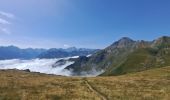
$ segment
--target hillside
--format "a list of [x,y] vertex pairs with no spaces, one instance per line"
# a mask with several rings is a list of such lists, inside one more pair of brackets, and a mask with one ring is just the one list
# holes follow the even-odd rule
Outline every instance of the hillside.
[[75,62],[75,63],[67,67],[67,69],[71,69],[74,71],[75,75],[82,75],[84,71],[85,72],[90,73],[92,69],[93,70],[99,71],[104,70],[104,73],[100,74],[103,75],[107,75],[105,76],[112,75],[119,75],[133,72],[137,72],[154,68],[162,67],[170,65],[169,61],[170,59],[170,37],[166,36],[164,36],[152,41],[145,41],[143,40],[139,41],[135,41],[129,38],[125,37],[113,43],[113,44],[106,48],[102,50],[97,52],[90,57],[85,59],[86,60],[80,60],[81,58],[76,61]]
[[100,77],[83,78],[79,77],[68,77],[49,75],[37,73],[32,73],[23,71],[13,70],[0,70],[0,100],[24,100],[28,99],[35,100],[47,100],[45,99],[52,100],[66,100],[70,99],[75,100],[114,100],[112,99],[119,100],[168,100],[170,97],[170,67],[164,67],[162,68],[158,68],[141,72],[123,75],[122,76]]

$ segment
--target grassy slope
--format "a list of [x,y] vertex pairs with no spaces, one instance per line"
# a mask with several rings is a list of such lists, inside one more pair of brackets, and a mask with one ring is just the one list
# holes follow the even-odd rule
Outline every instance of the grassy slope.
[[79,78],[71,78],[59,76],[48,75],[36,73],[30,73],[26,72],[9,70],[10,71],[0,71],[0,100],[61,100],[71,100],[69,99],[76,100],[84,99],[89,100],[99,100],[99,97],[96,97],[94,93],[91,93],[85,84],[84,81]]
[[[48,75],[36,73],[31,73],[13,70],[9,70],[7,71],[0,71],[0,100],[27,100],[28,98],[32,100],[40,100],[38,99],[44,100],[48,99],[49,100],[60,100],[58,99],[67,100],[77,100],[100,100],[100,97],[93,92],[94,91],[89,90],[88,86],[85,83],[84,78],[72,77],[67,77]],[[116,99],[117,100],[168,100],[169,97],[170,99],[170,67],[165,67],[161,68],[158,68],[146,71],[130,74],[119,76],[103,77],[85,78],[92,87],[94,89],[104,96],[110,100]]]
[[170,65],[170,49],[167,49],[165,48],[157,50],[149,48],[141,48],[143,49],[138,49],[132,53],[127,56],[125,61],[124,61],[119,65],[115,67],[110,67],[110,69],[105,71],[107,72],[101,75],[103,75],[107,76],[108,75],[118,75],[125,74],[133,72],[137,72],[147,70],[149,69],[161,67],[168,66]]
[[89,83],[98,91],[99,91],[104,94],[111,100],[169,100],[170,96],[170,67],[161,67],[163,68],[158,68],[141,72],[128,74],[120,76],[112,77],[114,76],[109,77],[105,77],[91,78],[88,79]]
[[124,74],[128,73],[133,72],[144,70],[148,69],[147,68],[145,65],[147,62],[147,64],[151,62],[153,59],[153,58],[150,54],[146,49],[139,49],[129,55],[126,59],[121,65],[117,66],[117,68],[111,71],[113,72],[109,73],[109,75],[117,75]]

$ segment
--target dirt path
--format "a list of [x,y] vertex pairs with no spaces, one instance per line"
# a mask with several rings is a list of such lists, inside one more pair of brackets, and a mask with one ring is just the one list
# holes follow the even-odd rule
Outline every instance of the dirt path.
[[83,80],[87,86],[90,91],[94,92],[97,96],[101,98],[101,100],[108,100],[105,96],[93,88],[86,79],[83,79]]

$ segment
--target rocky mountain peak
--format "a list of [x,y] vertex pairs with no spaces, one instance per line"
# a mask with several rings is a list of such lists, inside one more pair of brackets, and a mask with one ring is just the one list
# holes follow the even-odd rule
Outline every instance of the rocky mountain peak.
[[133,44],[134,42],[135,44],[135,41],[127,37],[124,37],[122,38],[111,45],[111,47],[122,48],[127,47]]
[[148,41],[140,40],[136,42],[136,48],[146,48],[150,47],[152,42]]
[[170,37],[166,36],[163,36],[155,40],[155,42],[162,43],[166,42],[170,42]]
[[157,46],[165,44],[164,45],[166,45],[166,44],[169,45],[170,43],[170,37],[168,36],[163,36],[153,41],[153,46]]
[[123,37],[118,41],[133,41],[131,38],[127,37]]

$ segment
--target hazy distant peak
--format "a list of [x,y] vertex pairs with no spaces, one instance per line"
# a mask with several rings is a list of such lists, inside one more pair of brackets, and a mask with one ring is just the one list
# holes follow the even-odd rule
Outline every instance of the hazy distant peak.
[[66,49],[65,50],[69,52],[76,51],[78,49],[75,47],[70,47]]

